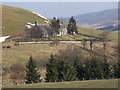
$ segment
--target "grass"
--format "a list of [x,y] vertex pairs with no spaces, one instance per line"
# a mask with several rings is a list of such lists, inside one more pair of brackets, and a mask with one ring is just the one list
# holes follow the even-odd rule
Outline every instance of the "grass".
[[[9,49],[3,49],[2,54],[2,59],[3,67],[8,67],[8,68],[14,64],[17,63],[27,64],[26,63],[31,55],[37,59],[43,59],[41,60],[48,59],[51,54],[54,54],[58,52],[59,50],[64,49],[67,47],[67,44],[59,44],[56,48],[55,46],[51,46],[48,44],[27,44],[18,46],[14,46],[13,43],[6,42],[2,44],[5,45],[11,45],[11,48]],[[39,23],[45,23],[43,18],[41,18],[38,16],[27,10],[19,8],[17,8],[9,6],[2,5],[3,9],[3,13],[1,14],[5,17],[1,18],[3,19],[3,27],[6,27],[3,30],[3,35],[12,34],[18,34],[24,31],[25,30],[25,26],[23,26],[27,23],[25,22],[29,22],[34,23],[34,20],[38,20]],[[90,81],[94,83],[92,83],[85,81],[78,82],[73,82],[59,83],[59,86],[58,83],[45,83],[35,84],[36,87],[52,87],[56,86],[56,88],[61,86],[62,84],[63,88],[65,87],[85,87],[100,87],[105,84],[106,84],[105,87],[113,87],[108,85],[113,84],[115,86],[114,84],[118,81],[116,80],[100,80],[102,81],[97,80],[99,81],[101,86],[99,86],[99,84],[93,84],[98,82],[96,81]],[[104,31],[98,30],[90,29],[79,27],[78,26],[78,30],[79,32],[84,34],[97,36]],[[65,40],[84,39],[89,39],[88,37],[76,35],[63,35],[59,38],[61,39],[61,38]],[[118,39],[118,32],[110,32],[109,39],[110,37],[113,41],[117,41]],[[6,80],[10,77],[8,73],[4,78]],[[28,85],[28,87],[33,87],[32,85]],[[20,86],[16,86],[14,87],[18,87]],[[87,83],[85,84],[84,82],[85,82]],[[25,87],[24,84],[23,87]],[[89,86],[87,85],[90,84]],[[39,86],[40,85],[42,86]]]
[[[90,29],[79,27],[78,28],[78,32],[81,33],[94,36],[98,36],[103,32],[105,31],[100,30]],[[115,32],[109,32],[109,34],[108,38],[112,40],[113,41],[117,42],[118,40],[118,32],[117,31]]]
[[78,27],[78,32],[81,33],[89,35],[97,36],[104,31],[101,30],[89,29],[88,28]]
[[[26,65],[26,63],[27,63],[30,56],[33,56],[33,58],[38,60],[40,61],[39,65],[40,63],[39,67],[40,65],[40,71],[43,78],[45,74],[45,67],[42,65],[47,61],[51,54],[57,54],[59,50],[63,50],[69,45],[73,45],[71,44],[60,44],[57,46],[52,46],[49,44],[25,44],[18,46],[14,46],[14,43],[6,42],[5,43],[4,41],[3,46],[9,45],[12,47],[7,49],[8,48],[6,48],[2,50],[2,63],[3,67],[9,69],[13,64],[20,63],[24,65]],[[10,71],[6,71],[5,69],[5,73],[6,73],[3,77],[3,81],[7,86],[10,82],[9,80],[11,72]],[[97,42],[93,44],[95,45],[94,46],[95,48],[97,44],[98,45],[100,45],[96,47],[102,47],[101,46],[101,44]],[[108,48],[105,49],[109,50],[110,53],[114,52],[112,51],[113,49],[108,47]],[[87,45],[88,49],[89,47],[89,42]],[[80,46],[82,45],[80,44],[75,44]],[[111,44],[108,45],[111,47]],[[113,42],[112,44],[114,44]]]
[[49,83],[39,83],[35,84],[21,85],[7,86],[3,86],[3,88],[118,88],[118,79],[110,79],[106,80],[94,80],[80,81],[67,82],[63,82]]
[[[58,51],[66,48],[67,44],[60,44],[57,46],[50,46],[50,44],[27,44],[18,46],[14,46],[13,42],[12,44],[8,42],[6,42],[2,44],[4,45],[2,46],[7,45],[11,45],[11,48],[7,49],[3,49],[2,52],[2,64],[4,68],[10,69],[10,67],[14,64],[18,63],[21,64],[26,65],[26,63],[27,63],[30,56],[33,56],[33,58],[40,61],[40,65],[41,63],[43,64],[39,66],[41,67],[40,70],[41,74],[43,77],[45,73],[45,69],[43,65],[47,60],[48,62],[48,58],[49,58],[51,54],[54,54],[58,52]],[[10,82],[9,80],[11,72],[9,71],[5,71],[6,74],[3,77],[3,83],[7,84],[7,86]]]
[[6,27],[2,29],[4,30],[1,30],[4,32],[1,34],[5,35],[12,34],[18,34],[24,31],[25,29],[25,24],[28,22],[34,23],[35,20],[38,20],[39,23],[45,23],[43,18],[40,17],[34,14],[30,11],[20,8],[13,7],[4,5],[2,5],[2,17],[3,15],[2,20],[2,27]]
[[[100,30],[90,29],[79,27],[78,28],[78,32],[83,34],[95,36],[100,37],[100,34],[105,31]],[[77,35],[63,35],[59,38],[62,38],[64,40],[79,40],[86,39],[90,39],[90,37],[88,37]],[[117,42],[118,40],[118,32],[109,32],[109,34],[108,38],[114,42]]]
[[57,46],[51,46],[48,44],[27,44],[19,46],[15,46],[12,44],[7,43],[3,43],[3,45],[11,45],[11,48],[9,49],[3,49],[2,56],[3,65],[7,66],[11,66],[13,64],[17,62],[25,64],[28,60],[28,58],[32,55],[34,57],[42,59],[46,57],[46,58],[50,56],[52,54],[56,53],[60,50],[66,48],[67,44],[60,44]]
[[119,38],[118,37],[118,33],[120,32],[117,31],[115,32],[110,32],[109,38],[113,40],[114,41],[118,42]]

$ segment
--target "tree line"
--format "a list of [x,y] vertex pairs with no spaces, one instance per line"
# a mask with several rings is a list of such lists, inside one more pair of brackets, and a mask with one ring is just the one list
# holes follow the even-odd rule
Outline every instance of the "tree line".
[[[83,62],[78,58],[75,59],[72,64],[67,60],[62,60],[56,56],[55,55],[51,55],[48,62],[47,62],[45,66],[46,68],[46,73],[45,82],[56,82],[71,81],[88,80],[102,79],[119,78],[120,78],[120,64],[119,62],[113,65],[109,64],[107,60],[100,60],[99,58],[93,57],[90,59],[88,59]],[[29,61],[26,67],[27,68],[26,75],[26,82],[27,84],[32,83],[37,83],[41,82],[40,77],[41,76],[32,57],[31,58],[30,56]]]
[[[114,60],[110,61],[111,59],[107,57],[105,59],[104,56],[98,56],[93,53],[88,52],[82,49],[78,46],[74,45],[73,46],[69,45],[66,49],[58,51],[59,52],[53,55],[50,55],[49,59],[45,61],[46,60],[37,60],[31,56],[31,58],[30,56],[26,65],[25,65],[18,63],[11,66],[10,69],[11,71],[5,68],[4,69],[10,72],[12,71],[11,75],[10,73],[10,78],[17,83],[20,84],[26,83],[27,84],[34,83],[47,82],[55,82],[74,81],[88,80],[103,79],[107,79],[116,78],[120,78],[120,63],[117,57]],[[45,67],[46,73],[45,72],[45,77],[43,78],[41,73],[41,67]],[[118,56],[117,53],[116,56]]]

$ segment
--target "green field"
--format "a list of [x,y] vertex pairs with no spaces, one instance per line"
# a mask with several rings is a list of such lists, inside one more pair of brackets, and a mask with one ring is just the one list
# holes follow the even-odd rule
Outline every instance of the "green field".
[[27,22],[34,23],[36,19],[37,20],[38,20],[39,23],[45,23],[43,18],[40,17],[35,14],[34,14],[30,11],[20,8],[13,7],[4,5],[2,5],[2,17],[3,15],[2,20],[2,27],[4,27],[6,28],[3,28],[2,33],[4,35],[13,34],[17,34],[23,32],[25,29],[25,24],[27,24]]
[[7,86],[3,86],[3,88],[118,88],[118,79],[110,79],[106,80],[95,80],[81,81],[67,82],[63,82],[49,83],[39,83],[35,84],[21,85]]
[[[78,31],[81,33],[94,36],[98,36],[99,37],[102,32],[105,32],[101,30],[90,29],[79,27],[78,26]],[[109,33],[108,38],[114,41],[118,41],[118,32],[117,31],[115,32],[107,32]]]
[[[106,31],[91,29],[90,29],[79,27],[78,28],[78,32],[84,34],[93,36],[100,37],[100,34]],[[83,36],[77,35],[70,35],[66,34],[68,35],[63,35],[60,37],[59,38],[59,39],[66,40],[79,40],[86,39],[90,39],[90,37]],[[118,32],[108,32],[109,34],[107,38],[115,42],[119,41],[118,40]]]

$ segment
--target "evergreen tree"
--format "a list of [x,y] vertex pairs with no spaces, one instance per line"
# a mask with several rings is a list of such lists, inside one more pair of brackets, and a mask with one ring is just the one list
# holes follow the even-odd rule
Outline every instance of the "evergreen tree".
[[54,17],[51,23],[51,28],[58,34],[59,34],[60,24],[60,22],[58,18],[57,21],[55,17]]
[[46,79],[45,77],[46,81],[47,82],[53,82],[58,81],[58,71],[57,62],[54,56],[52,54],[49,59],[49,63],[46,64],[46,69],[47,73],[46,74]]
[[96,58],[92,58],[91,60],[86,61],[85,66],[85,79],[89,80],[92,79],[101,79],[102,77],[102,71],[101,62],[100,61],[95,59]]
[[91,70],[92,72],[91,68],[92,70],[91,66],[91,62],[90,61],[86,61],[85,64],[85,77],[84,75],[85,80],[90,80],[92,76],[92,73]]
[[68,29],[68,34],[73,34],[73,32],[78,33],[76,24],[76,20],[72,17],[74,16],[72,16],[69,21],[67,29]]
[[68,62],[64,61],[59,61],[58,66],[59,77],[58,75],[59,81],[58,79],[59,82],[66,81],[73,81],[77,79],[77,73],[74,67],[69,65]]
[[120,78],[120,61],[118,61],[118,62],[115,66],[114,68],[115,72],[115,76],[116,78]]
[[34,61],[32,55],[29,59],[28,64],[26,66],[27,69],[26,74],[26,83],[28,84],[32,83],[36,83],[40,82],[40,73],[38,73],[38,68],[37,70],[36,65]]
[[110,76],[111,72],[110,73],[111,69],[110,71],[110,66],[107,61],[108,60],[104,60],[102,63],[102,68],[103,74],[103,78],[107,79],[111,77]]
[[118,61],[119,63],[118,62],[118,67],[117,72],[118,70],[117,74],[117,78],[120,78],[120,61]]
[[79,80],[83,80],[85,75],[84,65],[82,64],[80,64],[82,63],[78,61],[78,59],[74,61],[74,66],[77,72],[77,77]]

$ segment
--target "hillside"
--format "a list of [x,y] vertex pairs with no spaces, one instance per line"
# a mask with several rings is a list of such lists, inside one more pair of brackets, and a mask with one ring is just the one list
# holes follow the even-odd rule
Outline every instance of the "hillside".
[[[3,23],[2,30],[2,34],[5,35],[12,34],[10,35],[15,35],[20,33],[24,33],[24,31],[26,28],[25,29],[25,24],[27,24],[27,22],[34,23],[35,20],[38,20],[39,23],[45,23],[46,19],[45,17],[39,15],[34,12],[29,11],[21,8],[12,7],[10,6],[2,5],[2,12],[3,10],[2,15],[3,15],[2,20],[2,25]],[[90,35],[91,34],[97,36],[103,31],[97,30],[84,28],[78,27],[78,31],[81,33]],[[83,21],[79,18],[82,17],[80,18],[85,17],[82,19],[86,20],[87,17],[88,19],[89,14],[85,14],[87,15],[78,16],[74,17],[78,20],[80,19],[81,20],[76,22],[81,23],[83,23]],[[79,36],[74,36],[78,39],[88,38],[89,37]],[[71,39],[71,37],[64,35],[61,37],[64,39]],[[117,41],[117,33],[115,33],[111,39],[115,38]],[[90,20],[88,22],[88,20],[84,23],[88,23],[86,22],[90,23],[93,21],[91,20],[95,20],[97,19],[95,19]],[[116,16],[114,16],[114,18],[111,18],[112,20],[115,19]],[[94,14],[96,13],[92,14],[90,15],[96,15]],[[87,27],[87,26],[88,25],[84,26]],[[91,32],[92,30],[93,34]],[[111,34],[113,34],[112,32]]]
[[[105,32],[101,30],[90,29],[81,27],[78,27],[78,32],[81,33],[88,35],[97,36],[99,37],[102,32]],[[118,31],[114,32],[109,32],[108,38],[111,39],[111,40],[116,42],[117,40],[118,42]]]
[[2,5],[2,25],[3,23],[2,30],[3,34],[2,32],[3,35],[13,34],[17,34],[23,32],[25,29],[25,25],[27,22],[34,23],[35,20],[38,20],[39,23],[45,23],[45,19],[41,16],[41,17],[34,13],[30,11],[20,8],[13,7],[4,5]]
[[49,83],[39,83],[35,84],[23,85],[10,86],[6,86],[2,88],[118,88],[118,79],[110,79],[108,80],[95,80],[81,81],[67,82],[63,82]]
[[[103,28],[103,31],[106,26],[108,27],[109,26],[110,27],[111,25],[111,28],[115,29],[116,26],[117,28],[118,14],[118,9],[109,9],[111,10],[107,10],[96,12],[84,14],[75,16],[74,17],[76,20],[78,25],[84,27],[97,29],[98,28]],[[70,18],[66,18],[67,22],[69,19]]]

